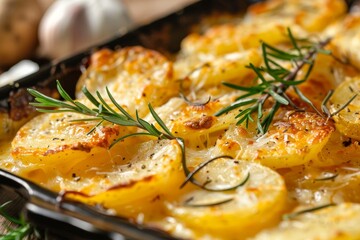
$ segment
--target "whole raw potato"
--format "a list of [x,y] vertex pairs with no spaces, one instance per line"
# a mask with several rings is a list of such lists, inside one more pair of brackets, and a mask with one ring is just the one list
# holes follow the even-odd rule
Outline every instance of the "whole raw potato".
[[37,30],[42,14],[42,10],[37,0],[1,0],[0,3],[0,68],[9,67],[22,59],[30,57],[33,52],[34,52],[37,45]]

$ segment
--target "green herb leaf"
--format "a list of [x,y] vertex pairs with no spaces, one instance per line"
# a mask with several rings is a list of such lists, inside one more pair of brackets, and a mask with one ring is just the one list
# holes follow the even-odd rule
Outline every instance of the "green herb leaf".
[[216,206],[228,203],[234,200],[233,198],[227,198],[229,199],[222,200],[215,202],[203,204],[197,203],[191,203],[191,201],[186,201],[184,204],[184,206],[189,207],[194,207],[198,208],[205,207],[209,207]]
[[285,220],[289,220],[294,218],[298,216],[303,214],[312,212],[323,209],[329,207],[334,206],[337,204],[329,203],[331,204],[326,204],[318,206],[311,208],[305,209],[300,211],[287,214],[283,215],[283,219]]

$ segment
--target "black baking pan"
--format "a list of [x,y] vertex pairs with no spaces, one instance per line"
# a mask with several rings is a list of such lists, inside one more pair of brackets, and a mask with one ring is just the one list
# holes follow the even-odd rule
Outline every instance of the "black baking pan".
[[[82,69],[88,65],[91,54],[95,51],[102,48],[116,49],[126,46],[139,45],[156,50],[170,57],[179,50],[181,41],[192,29],[198,23],[205,17],[219,13],[238,14],[243,11],[256,0],[202,0],[179,11],[152,23],[133,30],[126,34],[116,36],[112,39],[102,44],[92,47],[85,51],[66,59],[51,62],[44,66],[37,72],[19,80],[14,84],[0,88],[0,112],[10,113],[18,103],[27,105],[31,99],[25,89],[31,87],[39,89],[55,89],[55,80],[59,80],[68,92],[74,94],[76,82],[82,73]],[[27,222],[31,223],[36,228],[47,232],[51,239],[160,239],[176,239],[160,230],[133,223],[126,219],[106,214],[103,210],[80,203],[66,200],[60,202],[59,195],[31,182],[0,169],[0,196],[10,196],[9,198],[16,198],[17,209],[23,214]],[[348,1],[349,7],[354,1]]]
[[[160,52],[171,58],[179,49],[181,41],[185,36],[191,32],[192,28],[204,18],[221,13],[238,14],[245,11],[248,6],[257,1],[231,0],[202,0],[168,16],[146,25],[133,30],[125,34],[116,36],[110,40],[66,59],[50,62],[37,72],[19,80],[12,84],[0,88],[0,112],[7,113],[12,116],[11,112],[29,105],[32,100],[25,88],[36,88],[48,93],[55,89],[55,80],[59,80],[67,91],[74,95],[76,83],[82,72],[81,70],[87,67],[91,54],[95,51],[102,48],[116,49],[126,46],[140,45]],[[0,201],[7,197],[14,201],[18,210],[17,214],[22,213],[27,221],[37,228],[47,233],[47,240],[51,235],[51,239],[162,239],[175,239],[171,236],[160,230],[133,223],[126,219],[106,214],[103,210],[80,203],[66,200],[59,202],[59,195],[31,182],[0,169]],[[26,111],[21,111],[14,121],[18,121],[30,114]]]
[[151,240],[164,239],[175,239],[162,231],[139,225],[130,222],[124,218],[107,215],[100,210],[77,202],[59,200],[59,195],[5,171],[0,170],[0,175],[1,189],[2,194],[11,194],[12,197],[19,196],[23,200],[17,203],[19,205],[24,204],[22,210],[25,216],[27,222],[31,223],[34,227],[48,230],[47,236],[58,239],[112,239],[116,240],[125,239],[147,239]]

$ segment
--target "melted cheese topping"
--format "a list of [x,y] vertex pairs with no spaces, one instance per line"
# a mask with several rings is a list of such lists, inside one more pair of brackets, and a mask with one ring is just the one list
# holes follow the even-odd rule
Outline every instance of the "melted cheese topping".
[[[215,116],[216,112],[233,103],[244,92],[224,87],[223,81],[247,87],[254,85],[254,72],[246,67],[251,63],[255,66],[263,66],[260,40],[281,48],[289,46],[290,41],[286,34],[289,26],[296,37],[314,40],[328,36],[334,37],[329,46],[335,56],[321,54],[316,57],[314,67],[306,82],[298,86],[318,109],[329,90],[336,90],[327,104],[331,112],[338,110],[346,101],[359,92],[359,60],[357,51],[352,50],[359,45],[358,30],[360,21],[356,14],[346,15],[346,3],[341,0],[271,0],[251,6],[245,16],[235,18],[228,23],[208,27],[204,31],[191,33],[182,41],[181,49],[173,62],[156,51],[137,46],[112,51],[104,49],[93,54],[90,65],[79,81],[77,87],[77,100],[86,105],[90,104],[80,91],[85,86],[94,94],[98,91],[108,103],[107,87],[119,103],[135,117],[136,109],[142,118],[160,128],[147,107],[149,102],[174,136],[184,138],[186,167],[191,172],[210,159],[223,156],[204,166],[194,177],[202,188],[191,183],[179,188],[186,178],[183,167],[181,148],[176,140],[160,140],[145,136],[128,138],[109,149],[110,144],[119,137],[140,131],[132,127],[124,127],[106,123],[97,126],[97,122],[81,120],[83,116],[71,113],[42,114],[27,123],[12,137],[4,139],[12,122],[1,121],[0,140],[0,159],[1,167],[55,191],[68,191],[66,197],[92,205],[100,205],[110,212],[130,219],[135,222],[159,228],[174,236],[185,239],[360,239],[360,233],[358,229],[360,202],[359,186],[360,182],[359,96],[343,111],[331,119],[321,117],[289,89],[288,95],[304,112],[298,112],[290,107],[282,106],[276,114],[268,132],[260,137],[255,122],[237,124],[236,115],[246,107],[241,107],[220,116]],[[283,219],[282,215],[329,203],[339,204],[316,211],[310,211],[290,219]],[[272,99],[263,108],[268,112]],[[299,79],[306,74],[304,70],[299,73]],[[238,184],[243,181],[242,185],[228,190]]]
[[94,94],[97,90],[104,96],[108,96],[103,86],[107,86],[110,91],[120,104],[128,109],[135,117],[135,110],[136,108],[140,116],[144,116],[148,111],[148,102],[154,106],[158,106],[166,102],[170,97],[175,95],[178,91],[178,85],[174,79],[172,63],[159,53],[155,51],[150,50],[139,47],[129,47],[113,52],[107,49],[101,50],[93,55],[91,59],[92,64],[79,81],[77,85],[78,93],[77,95],[80,99],[82,96],[81,87],[86,86],[90,92]]

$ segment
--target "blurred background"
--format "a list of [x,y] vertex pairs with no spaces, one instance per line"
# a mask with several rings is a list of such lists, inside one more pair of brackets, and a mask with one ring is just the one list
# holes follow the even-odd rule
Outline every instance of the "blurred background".
[[131,28],[148,23],[156,19],[166,15],[196,1],[195,0],[84,0],[0,0],[0,85],[9,84],[15,80],[38,70],[39,66],[49,61],[65,58],[98,43],[105,41],[120,32],[125,32]]

